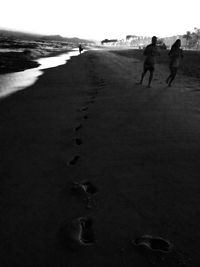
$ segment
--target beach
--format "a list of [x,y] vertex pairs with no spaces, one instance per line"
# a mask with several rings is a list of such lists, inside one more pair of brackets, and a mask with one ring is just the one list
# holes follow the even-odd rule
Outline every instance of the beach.
[[[35,84],[0,101],[0,139],[1,147],[0,158],[1,162],[0,175],[0,211],[1,215],[0,228],[1,266],[10,267],[18,266],[79,267],[134,266],[139,267],[154,266],[159,267],[174,266],[199,266],[200,262],[199,256],[200,192],[199,174],[200,170],[200,84],[198,79],[179,73],[172,87],[166,87],[165,80],[168,74],[168,67],[157,63],[152,88],[147,88],[147,78],[142,86],[138,84],[142,69],[142,62],[133,56],[127,57],[105,49],[91,50],[71,59],[67,64],[46,70]],[[144,235],[156,236],[168,240],[173,247],[172,251],[152,250],[142,246],[138,248],[133,241]],[[93,227],[91,236],[84,239],[89,242],[79,242],[68,233],[75,231],[80,218],[91,218]],[[75,193],[71,190],[74,184],[82,184],[89,181],[96,189],[94,193],[86,194],[82,191]]]

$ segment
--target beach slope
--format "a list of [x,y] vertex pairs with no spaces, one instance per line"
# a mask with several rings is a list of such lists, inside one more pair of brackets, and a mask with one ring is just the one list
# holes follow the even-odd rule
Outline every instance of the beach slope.
[[[198,266],[200,262],[199,258],[200,190],[199,174],[200,170],[200,112],[199,105],[200,101],[199,84],[197,80],[179,75],[171,88],[166,87],[165,80],[169,71],[163,66],[157,64],[152,89],[138,83],[142,69],[142,62],[132,57],[124,57],[106,50],[93,50],[72,58],[66,65],[46,70],[36,84],[5,99],[0,101],[0,141],[1,147],[0,158],[1,162],[0,173],[0,228],[1,266],[15,267],[42,266],[55,267],[68,266],[72,267],[141,266]],[[166,253],[145,248],[138,249],[134,244],[134,240],[144,235],[159,236],[170,242],[173,246],[172,252]],[[94,186],[95,190],[78,190],[72,186],[89,182]],[[79,225],[80,219],[92,219],[87,223]],[[85,231],[79,243],[80,229]]]

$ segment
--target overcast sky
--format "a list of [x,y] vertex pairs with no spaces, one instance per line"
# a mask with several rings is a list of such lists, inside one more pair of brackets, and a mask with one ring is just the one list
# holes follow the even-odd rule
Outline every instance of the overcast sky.
[[0,16],[0,28],[4,28],[43,34],[59,34],[66,37],[76,37],[100,40],[107,38],[125,38],[126,35],[133,35],[166,37],[179,34],[183,34],[188,30],[192,31],[196,27],[200,28],[200,18],[199,14],[200,6],[199,0],[167,0],[163,1],[159,0],[97,0],[44,0],[0,0],[1,15]]

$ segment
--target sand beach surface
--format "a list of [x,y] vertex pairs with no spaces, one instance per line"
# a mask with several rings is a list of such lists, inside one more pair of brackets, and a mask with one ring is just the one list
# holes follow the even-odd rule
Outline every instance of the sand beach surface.
[[[138,84],[142,68],[142,62],[132,56],[125,57],[106,50],[91,50],[71,59],[66,65],[45,70],[43,74],[35,84],[0,101],[0,178],[0,248],[1,252],[0,265],[6,267],[83,267],[132,266],[139,267],[154,266],[159,267],[168,266],[199,266],[200,214],[200,85],[199,80],[179,74],[172,87],[168,88],[165,83],[169,70],[163,65],[157,65],[151,89],[146,87],[147,79],[142,86]],[[159,237],[169,241],[174,247],[169,251],[163,251],[162,242],[155,242],[153,249],[147,247],[147,243],[137,247],[133,242],[144,235]],[[96,189],[85,192],[81,186],[87,181]]]

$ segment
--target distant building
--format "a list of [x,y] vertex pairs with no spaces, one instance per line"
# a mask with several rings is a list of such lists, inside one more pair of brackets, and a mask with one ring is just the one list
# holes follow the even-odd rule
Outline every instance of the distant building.
[[131,46],[137,48],[142,48],[144,47],[151,42],[151,38],[150,37],[146,37],[133,35],[127,35],[126,38],[126,45]]
[[134,40],[138,40],[139,36],[131,35],[127,35],[126,37],[126,41],[129,42],[130,42]]
[[103,39],[105,40],[101,41],[101,44],[104,45],[111,45],[109,46],[115,45],[119,42],[118,41],[117,39],[109,39],[111,40],[107,39]]

